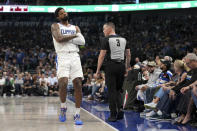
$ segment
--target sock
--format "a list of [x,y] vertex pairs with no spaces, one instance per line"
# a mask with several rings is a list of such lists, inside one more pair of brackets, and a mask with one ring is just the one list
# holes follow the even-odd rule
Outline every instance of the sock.
[[76,108],[75,111],[75,115],[78,114],[80,114],[80,108]]
[[66,101],[65,103],[61,103],[61,108],[66,108]]

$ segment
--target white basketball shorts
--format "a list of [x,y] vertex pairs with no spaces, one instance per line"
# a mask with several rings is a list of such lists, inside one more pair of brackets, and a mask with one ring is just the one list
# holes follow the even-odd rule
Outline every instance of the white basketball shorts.
[[83,75],[81,63],[79,54],[77,52],[73,53],[67,53],[59,55],[58,53],[56,62],[57,74],[57,78],[59,79],[63,77],[66,77],[72,80],[73,80],[78,77],[84,78],[83,77]]

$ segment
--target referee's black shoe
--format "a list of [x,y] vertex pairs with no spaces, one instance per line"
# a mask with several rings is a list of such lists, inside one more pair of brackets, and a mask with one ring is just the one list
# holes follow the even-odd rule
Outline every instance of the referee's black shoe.
[[118,113],[111,113],[110,117],[106,120],[109,122],[116,122],[117,120],[117,116],[116,118],[117,114]]
[[117,114],[117,120],[120,120],[124,118],[124,112],[123,111],[119,111]]
[[106,120],[109,122],[116,122],[117,120],[116,116],[111,116]]

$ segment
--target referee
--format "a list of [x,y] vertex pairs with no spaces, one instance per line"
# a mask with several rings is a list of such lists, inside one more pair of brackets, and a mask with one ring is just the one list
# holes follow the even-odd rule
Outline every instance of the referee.
[[[126,39],[120,36],[115,33],[115,26],[112,22],[104,23],[103,30],[105,37],[101,44],[101,48],[98,60],[97,70],[96,75],[98,76],[101,67],[104,60],[105,67],[106,80],[106,84],[108,89],[108,98],[109,102],[110,116],[108,119],[109,122],[114,122],[120,119],[123,119],[124,114],[121,108],[121,94],[124,78],[125,72],[127,75],[127,70],[130,66],[130,59],[131,55],[130,50],[127,43],[126,44]],[[126,54],[126,61],[124,61],[125,56]],[[104,57],[105,58],[105,62],[104,59]]]

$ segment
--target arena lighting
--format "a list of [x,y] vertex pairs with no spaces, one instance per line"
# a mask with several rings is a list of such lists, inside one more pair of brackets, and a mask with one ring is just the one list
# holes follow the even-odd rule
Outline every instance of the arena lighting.
[[[78,6],[80,5],[74,6],[60,6],[62,7],[68,12],[106,12],[131,11],[150,10],[155,10],[172,9],[191,8],[197,7],[197,1],[184,1],[180,2],[180,1],[178,2],[164,2],[154,3],[136,4],[126,4],[108,5],[84,5]],[[61,7],[59,6],[37,6],[19,5],[0,5],[0,12],[15,12],[19,13],[20,12],[28,12],[32,13],[35,12],[46,13],[50,13],[54,12],[57,7]]]

